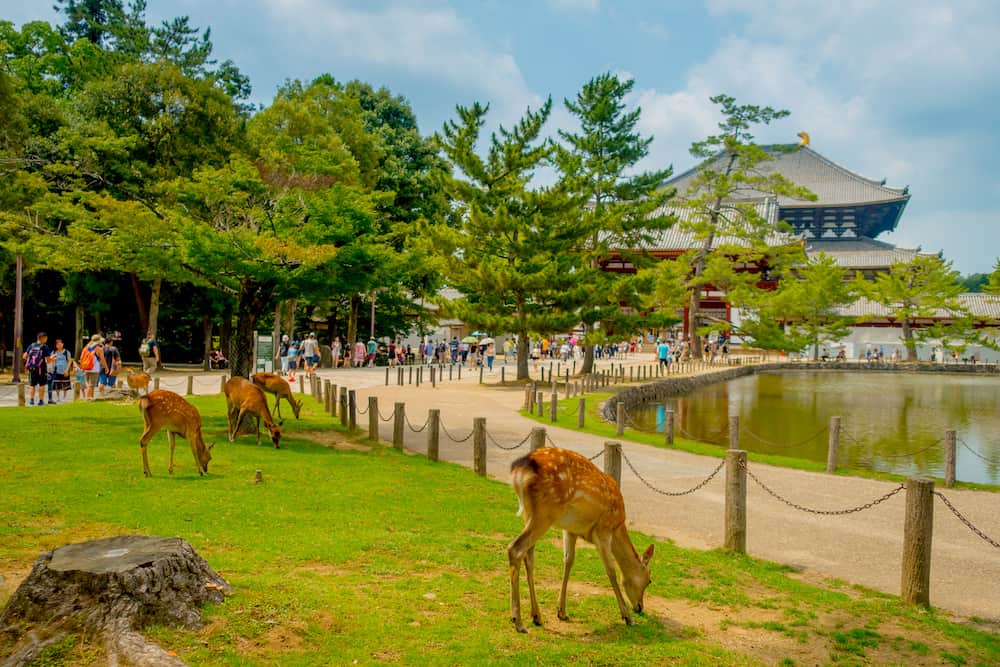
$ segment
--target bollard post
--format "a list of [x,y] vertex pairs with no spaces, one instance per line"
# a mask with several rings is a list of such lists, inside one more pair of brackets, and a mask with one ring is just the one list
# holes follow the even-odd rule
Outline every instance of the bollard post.
[[950,488],[955,484],[956,462],[956,430],[946,430],[945,437],[945,487]]
[[932,479],[922,478],[909,478],[906,483],[906,504],[901,579],[901,597],[905,603],[930,607],[930,578],[933,523],[933,503],[934,483]]
[[501,369],[501,384],[505,384],[505,366],[501,366],[500,371]]
[[486,466],[486,419],[481,417],[474,418],[473,425],[473,441],[474,467],[476,474],[485,477],[487,473]]
[[629,370],[629,383],[633,383],[633,377],[634,367],[630,367]]
[[390,371],[388,365],[385,369],[385,386],[389,386],[389,379]]
[[[418,365],[416,373],[416,385],[418,388],[421,384],[423,367]],[[412,371],[412,366],[411,368],[411,373]]]
[[739,415],[731,415],[729,418],[729,450],[739,450]]
[[440,409],[430,409],[428,423],[427,458],[432,461],[439,461],[440,424]]
[[580,429],[584,428],[585,422],[586,402],[586,398],[580,397],[578,403],[578,423],[577,425]]
[[835,472],[839,455],[839,442],[841,417],[834,416],[830,418],[828,445],[828,454],[826,468],[826,473],[831,473]]
[[462,378],[462,365],[460,364],[459,363],[458,368],[457,379],[460,381]]
[[[22,407],[26,406],[25,386],[22,382],[17,385],[17,396],[18,406]],[[74,400],[76,400],[76,396],[78,393],[78,389],[74,388]]]
[[533,391],[531,385],[525,385],[524,392],[524,407],[529,413],[529,414],[533,412]]
[[159,377],[155,377],[153,382],[154,386],[154,390],[159,390],[160,386],[160,379]]
[[541,365],[540,370],[540,382],[543,383],[545,382],[545,367]]
[[623,401],[619,399],[616,404],[616,435],[622,436],[624,432],[625,412],[625,406]]
[[725,518],[724,539],[724,548],[738,553],[745,553],[747,533],[746,524],[746,470],[747,454],[745,450],[731,449],[726,452]]
[[404,371],[403,367],[397,367],[397,386],[405,386],[405,380]]
[[622,451],[621,444],[617,442],[606,441],[604,445],[604,472],[613,478],[620,488],[621,482],[621,455]]
[[[81,389],[79,383],[73,381],[73,402],[78,401],[80,397],[80,393]],[[19,396],[19,400],[22,401],[19,405],[23,405],[23,394]],[[19,391],[23,391],[23,389]]]
[[394,405],[393,442],[393,446],[399,450],[403,450],[405,413],[405,404],[397,401]]
[[220,388],[219,393],[224,393],[224,388],[227,380],[226,375],[224,372],[220,377]]
[[544,396],[542,391],[538,391],[536,397],[537,414],[540,417],[544,416]]
[[671,447],[674,443],[675,417],[675,414],[673,410],[665,410],[665,444]]
[[355,390],[348,390],[348,397],[349,429],[352,433],[357,430],[357,402]]
[[339,400],[339,416],[341,425],[347,426],[348,422],[348,404],[347,387],[340,387]]
[[[413,386],[414,382],[414,367],[410,365],[409,369],[408,378],[408,384]],[[402,367],[401,370],[402,372]]]
[[[298,381],[300,391],[300,395],[304,395],[305,391],[304,382],[302,378],[300,377]],[[294,380],[294,378],[291,378],[290,381]]]
[[481,365],[479,368],[479,384],[483,384],[483,375],[484,369]]
[[432,388],[436,388],[437,368],[431,365],[430,370],[430,379],[432,386]]
[[535,427],[531,429],[530,438],[530,451],[535,451],[544,447],[546,438],[546,429],[543,427]]
[[378,401],[376,396],[368,396],[368,412],[369,434],[369,439],[377,442],[379,439],[379,423],[380,419],[378,405]]
[[328,414],[332,414],[332,401],[333,397],[336,393],[336,389],[332,388],[332,382],[328,379],[324,381],[324,411]]
[[190,396],[194,394],[193,387],[193,383],[194,379],[193,375],[188,375],[187,378],[186,395]]
[[550,421],[554,423],[557,422],[558,398],[557,392],[554,389],[551,394],[550,403]]
[[453,378],[453,371],[454,365],[452,364],[450,366],[449,364],[449,369],[448,378],[450,382]]

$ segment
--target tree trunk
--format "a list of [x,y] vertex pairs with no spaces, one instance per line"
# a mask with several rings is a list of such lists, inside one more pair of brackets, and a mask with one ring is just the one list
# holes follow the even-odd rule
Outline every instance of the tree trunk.
[[358,319],[358,313],[360,306],[360,296],[356,294],[352,294],[350,298],[347,333],[347,340],[349,344],[355,343],[358,339],[358,333],[357,329]]
[[[698,327],[698,320],[700,312],[700,301],[702,289],[701,286],[696,286],[692,292],[689,302],[688,315],[688,354],[690,359],[697,360],[702,358],[700,336],[697,331]],[[701,270],[696,269],[695,276],[700,275],[703,266]]]
[[4,665],[27,665],[37,659],[46,646],[59,642],[71,633],[99,635],[107,642],[110,665],[120,661],[135,665],[184,665],[180,658],[147,639],[139,631],[147,625],[160,624],[196,629],[202,625],[200,606],[208,601],[220,604],[231,588],[183,539],[130,535],[101,539],[64,546],[42,554],[36,561],[29,576],[17,589],[0,615],[0,631],[20,641]]
[[212,337],[213,325],[210,314],[205,313],[202,317],[203,347],[203,359],[202,366],[203,370],[207,371],[211,369],[210,358],[210,354],[212,350]]
[[297,303],[296,299],[288,299],[284,301],[282,318],[283,316],[282,326],[284,332],[295,338],[295,315],[297,307]]
[[152,281],[151,289],[147,331],[155,338],[157,334],[159,308],[160,302],[160,297],[162,286],[162,279],[158,278]]
[[149,327],[149,319],[145,299],[139,279],[136,273],[132,272],[130,276],[140,322],[140,328],[144,337]]
[[233,326],[232,308],[228,301],[223,309],[223,314],[220,329],[220,349],[224,350],[228,359],[233,359],[232,336]]
[[75,352],[77,360],[82,350],[82,346],[84,319],[85,313],[82,305],[78,305],[75,309],[75,339],[74,344],[71,350]]
[[99,333],[99,334],[103,332],[102,319],[101,314],[98,310],[94,315],[95,319],[95,326],[94,333]]
[[530,378],[529,373],[529,353],[530,343],[527,330],[523,327],[518,331],[517,350],[517,380],[526,380]]
[[236,330],[233,337],[231,362],[232,376],[248,378],[254,371],[253,346],[258,321],[269,308],[276,284],[272,280],[261,283],[251,281],[241,283],[238,297]]
[[918,360],[916,345],[911,324],[908,318],[904,317],[901,322],[902,335],[906,349],[908,362],[914,362]]
[[584,356],[582,366],[579,373],[584,376],[593,372],[595,360],[594,349],[594,345],[587,342],[586,336],[584,336],[582,342],[584,350]]
[[278,372],[280,368],[280,353],[281,331],[281,318],[283,306],[283,302],[279,301],[276,305],[272,330],[273,349],[274,351],[272,361],[274,372]]

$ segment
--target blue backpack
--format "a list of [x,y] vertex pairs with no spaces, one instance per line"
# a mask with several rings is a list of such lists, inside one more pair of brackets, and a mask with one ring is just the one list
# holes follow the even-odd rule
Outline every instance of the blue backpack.
[[40,372],[45,368],[45,356],[41,345],[36,343],[30,346],[27,353],[26,363],[26,367],[29,371]]

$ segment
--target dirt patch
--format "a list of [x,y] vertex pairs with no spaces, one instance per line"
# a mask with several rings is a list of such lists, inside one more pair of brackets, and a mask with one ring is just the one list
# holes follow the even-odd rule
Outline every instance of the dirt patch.
[[372,447],[354,442],[348,439],[341,433],[337,431],[303,431],[288,434],[292,437],[303,439],[328,447],[339,450],[367,452],[371,451]]
[[0,609],[4,606],[14,592],[23,580],[27,577],[31,570],[31,564],[24,565],[13,562],[0,562]]

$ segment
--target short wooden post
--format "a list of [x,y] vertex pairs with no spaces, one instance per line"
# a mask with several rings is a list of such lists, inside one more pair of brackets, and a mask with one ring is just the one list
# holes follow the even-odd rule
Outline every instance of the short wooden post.
[[450,382],[453,378],[453,373],[454,365],[452,364],[450,365],[449,366],[449,371],[448,378]]
[[930,578],[933,523],[933,504],[934,480],[926,478],[909,478],[906,483],[906,507],[904,525],[904,536],[901,579],[901,597],[906,604],[930,606]]
[[530,443],[529,441],[530,451],[535,451],[544,447],[546,438],[546,429],[543,427],[533,427],[530,433]]
[[223,373],[220,377],[220,387],[219,391],[220,393],[224,393],[224,388],[227,381],[227,377],[225,373]]
[[437,370],[436,366],[430,366],[430,379],[432,388],[436,388]]
[[160,387],[160,379],[159,377],[155,377],[153,382],[154,386],[154,390],[158,390]]
[[505,384],[505,366],[501,366],[500,371],[501,369],[501,384]]
[[665,424],[664,428],[665,436],[665,444],[671,447],[674,443],[675,417],[675,412],[672,410],[665,410]]
[[585,423],[586,403],[586,399],[582,397],[578,400],[578,415],[577,425],[580,429],[584,428]]
[[379,441],[379,426],[380,418],[378,404],[378,400],[376,396],[368,396],[368,413],[369,435],[369,439],[375,441]]
[[620,487],[621,483],[621,457],[622,451],[621,444],[617,442],[606,441],[604,445],[604,471],[607,475],[611,476]]
[[841,416],[834,416],[830,418],[828,445],[828,452],[826,468],[826,473],[831,473],[835,472],[839,455],[839,447]]
[[397,449],[402,450],[404,437],[405,409],[405,404],[397,401],[394,405],[393,442],[393,446]]
[[460,363],[457,368],[457,379],[460,380],[462,379],[462,366]]
[[484,369],[481,365],[479,368],[479,384],[483,384],[483,375]]
[[545,368],[543,365],[540,369],[540,382],[543,383],[545,382]]
[[[26,405],[25,385],[22,383],[17,384],[17,396],[18,406],[23,407]],[[75,388],[74,393],[74,399],[75,401],[77,391]]]
[[[305,391],[305,383],[302,377],[300,377],[298,381],[299,388],[300,392],[300,395],[304,395]],[[294,378],[290,378],[289,382],[290,381],[294,380]]]
[[333,388],[330,380],[325,380],[324,385],[324,410],[328,415],[333,413],[332,403],[333,397],[337,391]]
[[524,392],[525,395],[523,403],[524,407],[529,413],[529,414],[533,412],[533,402],[534,393],[532,387],[529,385],[525,385]]
[[[422,373],[423,367],[418,365],[416,372],[416,385],[418,388],[421,384],[422,378]],[[412,366],[411,371],[412,373]]]
[[397,386],[405,386],[405,380],[404,371],[403,367],[397,367]]
[[440,426],[440,409],[430,409],[428,418],[427,453],[427,458],[432,461],[439,461]]
[[193,383],[194,379],[193,375],[188,375],[187,378],[186,395],[190,396],[194,394],[193,387]]
[[410,365],[409,369],[408,378],[408,384],[413,385],[414,383],[414,367]]
[[385,386],[389,386],[389,382],[390,370],[388,366],[385,369]]
[[544,396],[542,391],[538,391],[536,397],[537,414],[540,417],[544,416]]
[[731,449],[726,452],[725,518],[724,539],[724,548],[738,553],[745,553],[747,536],[746,521],[746,472],[747,454],[745,450]]
[[339,410],[339,414],[341,425],[348,425],[348,404],[347,387],[340,387],[339,402],[340,409]]
[[633,373],[635,369],[631,366],[629,369],[629,383],[633,383]]
[[474,469],[477,475],[486,476],[486,418],[478,417],[473,419],[473,429],[474,433],[473,438]]
[[554,423],[557,422],[558,410],[558,394],[554,389],[551,394],[550,403],[550,421]]
[[623,436],[625,421],[625,406],[623,401],[619,399],[616,404],[616,435]]
[[956,470],[956,430],[946,430],[945,437],[945,487],[950,488],[955,484]]
[[357,430],[357,402],[355,390],[348,390],[348,423],[349,429],[352,433]]
[[729,450],[739,450],[739,415],[731,415],[729,418]]

